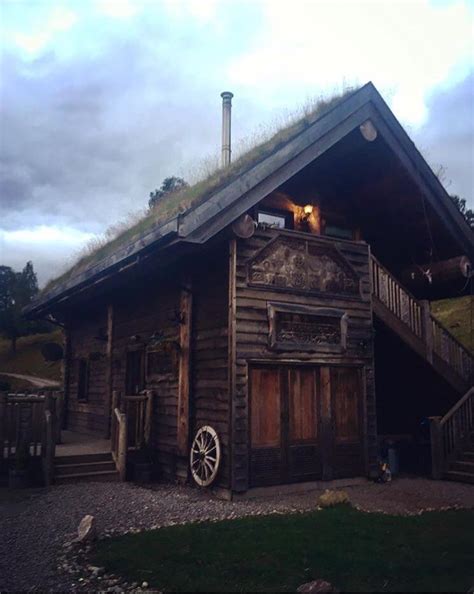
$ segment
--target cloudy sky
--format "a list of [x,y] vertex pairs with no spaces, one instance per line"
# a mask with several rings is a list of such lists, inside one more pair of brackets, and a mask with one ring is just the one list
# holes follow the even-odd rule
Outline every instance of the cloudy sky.
[[42,283],[64,269],[87,241],[146,205],[149,193],[168,175],[178,174],[192,181],[202,170],[201,164],[217,157],[220,139],[220,91],[234,91],[233,137],[238,149],[261,126],[273,125],[310,98],[372,80],[436,171],[442,166],[447,191],[459,194],[474,206],[474,0],[281,1],[277,0],[150,0],[146,1],[118,0],[0,0],[0,263],[19,268],[32,258]]

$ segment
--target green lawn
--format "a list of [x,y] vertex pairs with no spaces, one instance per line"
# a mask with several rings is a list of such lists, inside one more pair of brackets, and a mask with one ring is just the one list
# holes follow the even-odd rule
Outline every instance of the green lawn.
[[472,326],[474,322],[474,298],[470,296],[461,297],[441,300],[430,303],[433,315],[460,341],[469,349],[474,353],[474,329]]
[[14,356],[11,352],[11,348],[10,341],[0,337],[0,372],[16,373],[34,376],[59,381],[61,378],[61,362],[50,363],[46,363],[41,353],[41,346],[47,342],[57,342],[62,344],[61,330],[57,330],[51,333],[37,334],[19,338],[17,342],[17,351]]
[[261,592],[294,591],[302,583],[320,578],[328,580],[342,591],[433,592],[466,592],[471,585],[474,574],[474,511],[429,512],[413,518],[361,513],[348,506],[338,506],[313,513],[246,518],[238,520],[177,526],[99,541],[93,562],[131,581],[147,581],[151,586],[168,591],[208,591]]

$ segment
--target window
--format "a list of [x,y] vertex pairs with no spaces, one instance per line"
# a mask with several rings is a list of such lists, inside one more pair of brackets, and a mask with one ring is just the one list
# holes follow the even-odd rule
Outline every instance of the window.
[[127,352],[126,361],[126,368],[125,389],[126,395],[136,395],[144,389],[144,353],[143,349],[138,349]]
[[336,238],[352,240],[353,238],[353,230],[347,227],[336,225],[326,224],[324,234],[328,236]]
[[88,401],[89,391],[89,361],[84,358],[78,360],[78,390],[77,394],[78,400],[84,401]]
[[271,210],[257,210],[257,222],[260,224],[276,228],[282,229],[289,228],[293,228],[293,213],[287,211]]

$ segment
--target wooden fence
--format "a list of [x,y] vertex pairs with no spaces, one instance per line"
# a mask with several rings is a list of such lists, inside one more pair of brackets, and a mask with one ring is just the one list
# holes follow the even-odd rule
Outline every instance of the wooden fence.
[[[53,445],[61,442],[61,431],[63,415],[63,393],[58,391],[51,392],[46,391],[41,393],[0,393],[0,462],[10,460],[21,445],[27,444],[31,456],[35,457],[39,456],[44,457],[46,445],[46,432],[49,435],[48,440]],[[49,419],[49,429],[46,431],[46,415]]]

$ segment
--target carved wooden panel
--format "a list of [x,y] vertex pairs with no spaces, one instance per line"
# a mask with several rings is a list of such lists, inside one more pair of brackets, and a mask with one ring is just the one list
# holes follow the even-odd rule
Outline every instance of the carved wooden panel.
[[258,252],[248,263],[248,283],[253,286],[260,287],[270,287],[279,290],[294,291],[319,294],[323,293],[355,297],[360,295],[360,283],[358,275],[340,252],[333,246],[320,243],[312,239],[297,238],[279,235]]
[[316,308],[299,305],[276,303],[268,303],[269,329],[269,344],[271,348],[283,350],[306,350],[311,351],[342,352],[346,349],[347,337],[347,316],[343,310],[324,308]]

